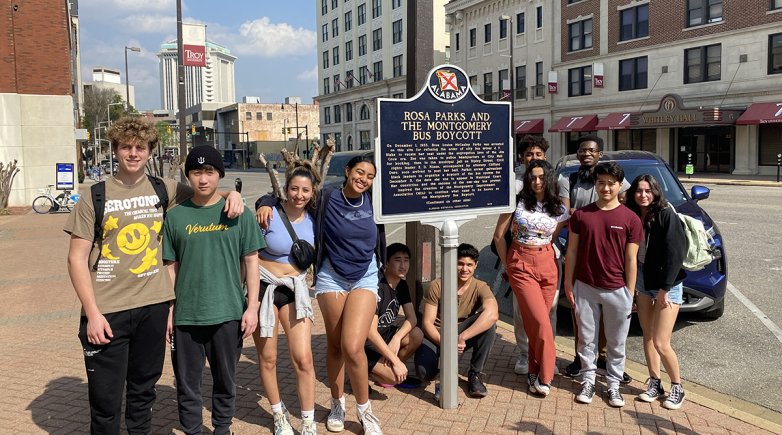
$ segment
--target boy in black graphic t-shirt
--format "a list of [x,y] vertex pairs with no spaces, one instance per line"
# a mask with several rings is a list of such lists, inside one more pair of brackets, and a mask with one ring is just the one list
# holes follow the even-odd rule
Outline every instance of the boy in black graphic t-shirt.
[[[398,384],[409,386],[417,386],[421,382],[412,378],[406,378],[407,372],[405,361],[416,352],[423,338],[423,333],[416,325],[417,320],[405,276],[408,270],[411,253],[408,247],[400,243],[395,243],[388,246],[384,275],[379,285],[377,310],[365,346],[369,372],[381,386],[392,386]],[[396,321],[400,307],[404,309],[404,319],[401,324]]]

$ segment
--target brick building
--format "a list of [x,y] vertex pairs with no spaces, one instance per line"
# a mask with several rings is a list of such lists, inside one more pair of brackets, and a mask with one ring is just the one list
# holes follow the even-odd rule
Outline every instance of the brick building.
[[[451,27],[452,62],[464,68],[486,95],[486,84],[507,82],[509,60],[513,59],[514,81],[514,117],[517,133],[544,134],[552,144],[552,159],[575,150],[577,137],[592,131],[606,140],[606,149],[641,149],[657,152],[680,171],[690,158],[697,171],[742,174],[775,174],[777,154],[782,152],[782,29],[782,0],[574,0],[454,0],[445,5]],[[500,16],[512,17],[512,30],[503,32]],[[507,51],[509,37],[514,46]]]
[[28,0],[23,2],[7,0],[0,0],[0,110],[0,161],[7,162],[16,159],[21,170],[15,180],[9,206],[30,205],[38,189],[55,183],[55,163],[77,163],[77,148],[75,144],[75,104],[73,96],[73,51],[69,8],[74,1]]

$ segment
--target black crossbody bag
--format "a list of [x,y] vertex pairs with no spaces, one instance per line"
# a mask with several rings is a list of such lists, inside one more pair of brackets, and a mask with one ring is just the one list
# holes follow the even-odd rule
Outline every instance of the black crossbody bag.
[[282,206],[278,203],[276,207],[281,218],[287,230],[293,241],[290,252],[290,256],[292,257],[294,263],[299,270],[306,271],[314,262],[316,258],[315,248],[307,240],[299,239],[294,230],[289,219]]

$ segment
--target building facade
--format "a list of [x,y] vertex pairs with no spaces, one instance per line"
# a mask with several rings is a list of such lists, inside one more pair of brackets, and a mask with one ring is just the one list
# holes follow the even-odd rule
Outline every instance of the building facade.
[[[778,153],[782,153],[782,5],[780,0],[741,2],[726,0],[560,0],[549,2],[538,0],[456,0],[448,3],[453,61],[475,78],[478,94],[502,99],[505,80],[508,61],[513,61],[514,127],[517,134],[544,134],[552,144],[551,159],[576,151],[577,137],[590,132],[604,137],[607,149],[641,149],[659,153],[678,171],[691,162],[697,171],[742,174],[775,174]],[[502,17],[516,19],[503,30]],[[506,49],[509,37],[513,44],[510,54]]]
[[126,85],[122,83],[120,70],[118,69],[103,67],[93,67],[92,72],[92,81],[83,84],[84,88],[93,87],[108,89],[114,91],[117,95],[121,96],[123,101],[127,101],[130,105],[135,108],[135,89],[133,85]]
[[9,202],[10,206],[30,205],[40,188],[56,183],[56,163],[73,163],[77,169],[78,151],[75,139],[76,110],[73,96],[72,57],[79,47],[72,47],[69,6],[67,1],[54,2],[43,0],[32,0],[23,2],[0,0],[0,19],[4,24],[0,33],[0,91],[0,161],[7,163],[17,160],[21,170],[14,180]]
[[[377,134],[377,97],[405,98],[406,89],[407,29],[407,2],[400,0],[318,0],[316,4],[316,11],[318,35],[318,74],[319,94],[317,101],[320,107],[320,129],[325,138],[328,134],[335,140],[338,151],[370,149]],[[435,0],[433,4],[434,24],[433,58],[435,65],[446,62],[448,36],[445,30],[444,0]]]
[[[234,65],[236,57],[230,54],[230,50],[211,41],[206,41],[206,67],[185,67],[185,77],[186,107],[192,107],[202,102],[213,103],[231,103],[236,102]],[[177,110],[178,104],[177,65],[177,44],[175,40],[162,44],[157,56],[160,60],[159,68],[161,88],[161,107],[166,110]]]

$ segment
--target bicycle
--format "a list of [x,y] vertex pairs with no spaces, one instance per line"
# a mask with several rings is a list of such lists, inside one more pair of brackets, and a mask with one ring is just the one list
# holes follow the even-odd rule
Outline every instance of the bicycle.
[[80,198],[80,193],[72,194],[70,190],[63,190],[63,192],[56,197],[52,196],[51,189],[55,185],[49,185],[44,189],[39,189],[40,196],[38,196],[33,200],[32,207],[35,212],[41,214],[45,214],[63,211],[70,212],[73,208]]

